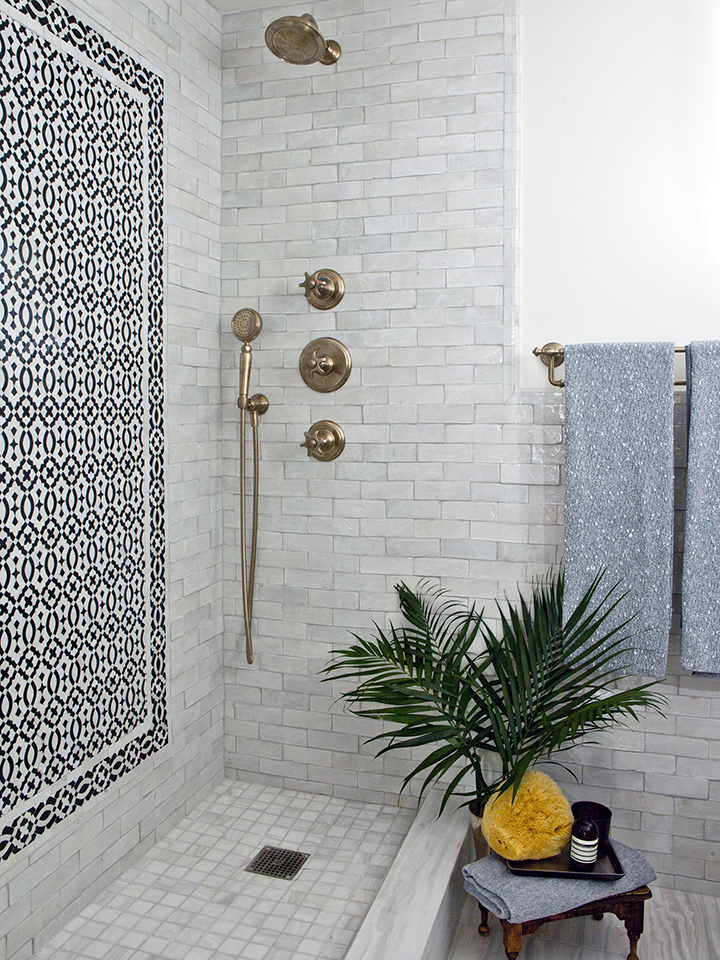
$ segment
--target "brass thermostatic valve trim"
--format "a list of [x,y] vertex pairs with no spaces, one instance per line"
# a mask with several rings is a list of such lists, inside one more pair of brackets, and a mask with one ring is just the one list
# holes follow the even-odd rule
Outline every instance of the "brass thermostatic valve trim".
[[339,304],[344,297],[345,287],[343,277],[334,270],[325,268],[317,271],[311,275],[305,272],[305,280],[298,285],[305,290],[305,295],[311,305],[317,309],[324,310],[331,309]]
[[314,423],[304,434],[305,440],[300,446],[307,448],[307,455],[321,461],[330,461],[336,459],[343,452],[345,445],[345,436],[341,426],[331,421],[324,420]]
[[299,366],[300,373],[305,383],[315,391],[323,393],[335,391],[341,387],[348,380],[352,367],[352,360],[349,352],[345,345],[333,338],[326,337],[313,340],[304,349],[300,357]]

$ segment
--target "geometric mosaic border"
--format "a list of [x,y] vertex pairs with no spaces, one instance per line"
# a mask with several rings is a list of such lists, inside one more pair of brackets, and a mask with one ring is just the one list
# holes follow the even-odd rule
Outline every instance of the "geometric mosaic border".
[[149,617],[149,688],[146,692],[149,709],[149,728],[77,776],[70,775],[66,782],[51,794],[22,812],[0,832],[0,859],[6,859],[116,781],[168,742],[166,682],[164,461],[163,391],[163,268],[164,246],[163,209],[164,198],[163,179],[163,80],[104,38],[93,28],[84,24],[54,0],[6,0],[6,4],[37,23],[44,30],[143,95],[147,102],[148,206],[146,257],[147,269],[147,381],[148,531],[149,580],[147,584]]

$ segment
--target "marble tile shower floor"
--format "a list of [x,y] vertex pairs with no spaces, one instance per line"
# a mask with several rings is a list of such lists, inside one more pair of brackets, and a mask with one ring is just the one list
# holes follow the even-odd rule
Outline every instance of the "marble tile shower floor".
[[[288,791],[256,784],[226,781],[168,834],[35,954],[35,960],[249,960],[341,960],[369,907],[413,819],[415,811]],[[295,878],[289,881],[246,872],[245,867],[265,844],[311,854]]]
[[[707,896],[663,889],[653,885],[653,899],[645,903],[645,928],[638,945],[639,960],[720,960],[720,900]],[[624,926],[616,917],[606,916],[599,923],[587,917],[548,924],[524,939],[518,960],[625,960],[630,949]],[[490,917],[490,936],[481,939],[478,934],[479,912],[475,899],[468,898],[448,960],[505,960],[500,922]]]

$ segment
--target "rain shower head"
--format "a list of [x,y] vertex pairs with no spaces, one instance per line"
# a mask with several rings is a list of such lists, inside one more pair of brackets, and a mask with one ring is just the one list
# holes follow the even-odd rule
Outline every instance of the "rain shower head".
[[236,312],[232,320],[232,331],[238,340],[248,343],[257,337],[261,331],[262,327],[262,320],[260,314],[256,311],[250,308],[245,308]]
[[339,59],[341,52],[340,44],[333,40],[325,41],[319,30],[316,22],[310,14],[305,14],[300,17],[292,16],[283,17],[271,23],[265,32],[265,43],[276,57],[296,65],[306,65],[319,62],[325,65],[332,65]]

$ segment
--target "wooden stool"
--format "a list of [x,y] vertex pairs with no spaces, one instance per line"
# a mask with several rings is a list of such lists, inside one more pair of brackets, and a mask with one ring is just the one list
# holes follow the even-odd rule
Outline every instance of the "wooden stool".
[[[644,928],[644,902],[653,896],[648,886],[642,886],[633,891],[597,900],[559,914],[531,920],[520,923],[513,923],[501,918],[503,930],[503,943],[508,960],[516,960],[521,950],[523,934],[532,934],[542,925],[548,922],[586,916],[591,916],[599,922],[606,913],[611,913],[624,921],[630,944],[630,952],[626,960],[638,960],[637,944]],[[478,928],[480,936],[488,936],[489,932],[488,922],[489,910],[479,903],[481,914],[481,923]]]

